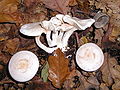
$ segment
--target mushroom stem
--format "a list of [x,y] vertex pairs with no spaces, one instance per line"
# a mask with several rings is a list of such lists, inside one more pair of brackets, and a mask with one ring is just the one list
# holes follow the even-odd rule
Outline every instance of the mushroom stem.
[[57,47],[61,49],[62,49],[64,45],[63,46],[62,40],[64,33],[65,32],[60,31],[58,36],[57,39]]
[[55,49],[56,51],[57,47],[50,48],[45,46],[46,45],[42,44],[40,40],[39,40],[41,35],[36,37],[35,38],[36,44],[42,49],[49,53],[52,53]]
[[66,48],[68,43],[68,41],[70,37],[75,30],[78,30],[74,27],[70,30],[65,32],[64,37],[62,41],[63,47]]
[[47,31],[46,36],[47,42],[50,47],[54,46],[52,45],[52,41],[50,37],[51,35],[51,31]]

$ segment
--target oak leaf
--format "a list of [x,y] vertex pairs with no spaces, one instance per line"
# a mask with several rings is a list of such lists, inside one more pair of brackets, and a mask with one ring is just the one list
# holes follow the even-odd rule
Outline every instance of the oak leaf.
[[68,14],[66,13],[70,10],[68,6],[69,5],[69,1],[71,0],[42,0],[42,1],[46,6],[46,7],[59,12],[64,14]]
[[49,74],[48,78],[56,88],[61,88],[61,86],[66,79],[69,74],[68,59],[66,59],[63,52],[59,49],[58,49],[54,52],[54,56],[50,56],[48,59],[49,67]]

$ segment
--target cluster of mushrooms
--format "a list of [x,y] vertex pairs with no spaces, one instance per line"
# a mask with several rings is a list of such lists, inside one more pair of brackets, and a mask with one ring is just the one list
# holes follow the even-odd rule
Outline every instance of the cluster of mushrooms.
[[[58,14],[54,17],[53,17],[48,21],[45,20],[45,21],[34,23],[26,24],[21,27],[20,32],[25,35],[30,36],[34,36],[35,38],[36,43],[40,48],[44,50],[48,53],[52,53],[54,51],[59,48],[63,51],[62,52],[66,51],[67,49],[68,40],[72,33],[77,30],[84,30],[92,25],[97,20],[95,19],[85,19],[81,20],[75,17],[72,17],[68,15]],[[11,58],[8,66],[9,72],[13,79],[17,81],[22,82],[28,81],[34,77],[38,70],[39,66],[39,62],[37,56],[33,53],[29,51],[20,51],[15,54]],[[102,50],[96,44],[92,43],[87,43],[79,47],[79,48],[76,53],[76,61],[79,67],[84,70],[87,71],[94,71],[100,68],[104,61],[104,56]],[[41,43],[40,38],[43,33],[47,35],[46,36],[48,47]],[[96,22],[96,26],[97,24],[99,27],[99,22]],[[98,20],[98,17],[94,17],[97,18]]]

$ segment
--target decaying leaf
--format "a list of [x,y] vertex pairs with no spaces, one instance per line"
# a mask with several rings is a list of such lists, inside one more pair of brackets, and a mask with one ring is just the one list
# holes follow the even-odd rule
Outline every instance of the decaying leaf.
[[89,1],[87,0],[77,0],[79,8],[84,12],[89,13],[89,9],[90,11],[89,6]]
[[111,65],[110,67],[111,63],[110,65],[110,59],[108,54],[106,52],[104,55],[105,57],[104,62],[100,70],[101,70],[102,74],[102,78],[104,82],[105,82],[107,86],[111,86],[113,84],[113,80],[112,75],[110,69]]
[[116,79],[120,80],[120,72],[119,68],[120,70],[120,65],[116,65],[112,68],[111,69],[112,75],[115,81]]
[[86,36],[82,36],[80,39],[81,46],[82,45],[86,43],[88,43],[88,40]]
[[7,14],[0,13],[0,22],[10,22],[8,21],[13,22],[14,21],[11,16],[10,16]]
[[119,34],[120,36],[120,27],[118,26],[119,27],[115,26],[114,26],[112,31],[110,35],[109,36],[109,40],[113,42],[115,42],[118,36]]
[[113,80],[115,83],[116,80],[120,80],[120,69],[119,71],[120,67],[118,64],[118,63],[115,58],[111,57],[106,53],[105,54],[105,61],[102,67],[101,66],[102,78],[104,82],[105,82],[107,86],[109,86],[113,84]]
[[100,85],[100,84],[95,76],[91,75],[92,76],[88,77],[87,81],[92,84],[96,85]]
[[63,52],[59,49],[58,49],[54,52],[54,56],[50,56],[48,59],[49,67],[49,74],[48,79],[53,82],[51,83],[57,88],[61,88],[61,86],[66,79],[66,78],[69,74],[68,59],[65,58],[64,53],[61,53]]
[[[15,7],[19,4],[19,0],[1,0],[0,3],[0,12],[9,11],[10,11],[10,12],[14,10],[13,6],[14,7]],[[16,12],[16,9],[15,10]]]
[[50,9],[57,11],[64,14],[68,14],[67,13],[69,10],[68,3],[69,5],[69,0],[42,0],[42,1],[46,6],[47,7]]
[[5,55],[4,53],[0,52],[0,62],[2,62],[6,64],[8,63],[11,57],[9,54]]
[[104,36],[103,32],[105,32],[101,29],[97,29],[99,30],[95,30],[95,35],[94,39],[97,40],[97,44],[100,45],[101,45],[101,41],[103,36]]
[[120,81],[118,81],[116,82],[112,85],[112,90],[120,90]]
[[100,90],[109,90],[109,88],[103,83],[101,83],[100,88]]
[[9,52],[10,54],[14,54],[17,50],[19,46],[20,43],[18,38],[13,38],[15,39],[11,39],[7,40],[5,45],[3,49],[4,52]]
[[77,1],[75,0],[70,0],[69,2],[69,6],[73,6],[77,5]]
[[13,22],[17,21],[20,22],[20,18],[19,20],[20,16],[20,15],[17,14],[19,13],[16,14],[17,11],[18,13],[18,8],[19,2],[20,4],[19,0],[1,0],[0,3],[0,22]]
[[46,81],[47,83],[48,77],[48,73],[49,65],[47,61],[41,72],[41,77],[45,83]]

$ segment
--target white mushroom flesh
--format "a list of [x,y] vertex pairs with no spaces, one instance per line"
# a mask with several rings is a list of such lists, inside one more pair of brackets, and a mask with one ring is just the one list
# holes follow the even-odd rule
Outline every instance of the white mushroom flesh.
[[[89,19],[81,20],[75,17],[72,17],[68,15],[57,14],[54,18],[53,16],[49,21],[45,21],[47,20],[41,22],[40,24],[40,22],[31,24],[26,24],[21,27],[20,32],[26,35],[31,36],[36,36],[36,39],[35,40],[38,46],[44,50],[49,53],[51,53],[58,48],[62,49],[62,51],[66,51],[65,50],[67,47],[68,40],[72,33],[76,30],[84,30],[92,25],[95,21],[94,19]],[[41,43],[40,38],[40,37],[42,33],[45,33],[46,35],[48,46],[48,47]]]
[[40,26],[40,23],[42,22],[37,22],[39,23],[32,23],[23,25],[20,30],[21,33],[28,36],[38,36],[42,33],[46,33],[46,30]]
[[39,66],[39,62],[37,56],[33,53],[29,51],[20,51],[18,52],[12,56],[12,57],[9,62],[8,69],[10,74],[13,79],[19,82],[24,82],[28,81],[34,77],[38,70]]
[[83,45],[77,50],[76,55],[76,61],[79,67],[84,70],[87,71],[94,71],[100,68],[104,61],[104,55],[101,49],[100,50],[100,46],[99,48],[96,44],[92,43],[87,43]]

